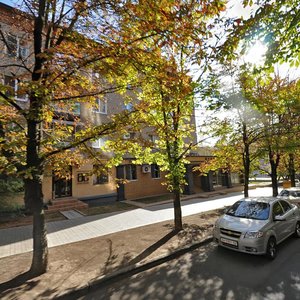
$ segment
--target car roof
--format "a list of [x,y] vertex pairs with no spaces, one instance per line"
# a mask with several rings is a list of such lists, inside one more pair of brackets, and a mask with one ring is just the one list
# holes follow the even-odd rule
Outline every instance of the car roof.
[[272,203],[279,200],[279,199],[275,197],[271,197],[264,196],[260,197],[251,197],[242,199],[242,201],[255,202],[262,202],[271,204]]
[[289,188],[285,188],[281,190],[292,191],[300,191],[300,188],[298,187],[293,187]]

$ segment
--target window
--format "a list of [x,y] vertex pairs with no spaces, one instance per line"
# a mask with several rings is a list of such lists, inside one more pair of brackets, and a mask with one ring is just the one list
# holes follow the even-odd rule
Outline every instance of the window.
[[158,141],[158,136],[152,134],[148,134],[148,137],[151,142],[154,143],[157,141]]
[[80,103],[76,102],[76,104],[75,102],[72,108],[72,113],[75,115],[80,115],[81,107]]
[[93,107],[93,112],[104,114],[107,114],[107,100],[105,99],[96,99],[96,102],[94,106]]
[[284,213],[283,209],[282,208],[282,207],[279,202],[276,202],[273,207],[273,217],[282,216]]
[[18,93],[18,82],[14,77],[5,75],[4,78],[4,85],[8,86],[7,87],[6,95],[9,97],[16,97],[17,100],[22,101],[27,101],[27,96],[26,94],[22,94]]
[[160,178],[160,169],[158,165],[156,164],[152,164],[151,167],[151,177],[154,178]]
[[92,148],[100,149],[101,148],[105,145],[106,139],[104,138],[100,138],[92,142]]
[[6,39],[6,54],[11,57],[18,57],[22,59],[26,59],[29,55],[29,50],[24,40],[20,39],[16,36],[11,34],[7,34]]
[[94,168],[95,175],[94,176],[93,183],[94,185],[103,184],[107,184],[109,182],[109,178],[108,171],[104,169],[99,169],[99,166],[96,165],[92,168]]
[[128,103],[124,104],[124,106],[125,110],[130,111],[132,111],[134,107],[132,103]]
[[130,164],[129,165],[125,165],[125,178],[128,180],[137,180],[137,174],[136,165]]
[[285,190],[282,190],[279,195],[280,196],[288,197],[289,195],[289,191]]
[[63,116],[67,119],[70,120],[74,120],[74,118],[79,117],[80,117],[81,108],[81,104],[78,102],[73,102],[67,103],[63,101],[59,101],[59,102],[52,103],[52,106],[54,110],[57,114],[57,117],[60,118]]
[[25,59],[29,56],[29,52],[28,48],[24,47],[25,46],[20,46],[19,50],[19,54],[20,58]]
[[285,213],[289,211],[291,208],[289,204],[290,203],[288,203],[285,201],[280,201],[280,203],[282,206]]
[[16,88],[16,80],[11,76],[6,76],[5,74],[4,79],[4,85],[7,87],[6,96],[10,97],[14,97],[15,96]]
[[226,213],[227,215],[241,218],[245,218],[257,220],[267,220],[269,216],[270,207],[268,203],[252,201],[238,201],[229,208]]
[[6,38],[6,44],[7,52],[8,56],[12,57],[16,57],[18,52],[18,40],[16,36],[8,34]]
[[43,133],[48,136],[46,137],[53,138],[53,142],[55,142],[55,146],[58,147],[63,147],[70,146],[70,145],[74,140],[75,135],[76,131],[76,127],[74,123],[69,121],[64,121],[60,120],[60,121],[53,120],[50,124],[49,128],[47,130],[44,126],[44,130]]

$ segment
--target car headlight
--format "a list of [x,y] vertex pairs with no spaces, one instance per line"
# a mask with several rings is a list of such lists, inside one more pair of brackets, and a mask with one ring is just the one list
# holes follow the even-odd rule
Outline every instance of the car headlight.
[[248,231],[250,232],[246,232],[244,237],[247,238],[259,238],[263,236],[263,232],[259,231]]

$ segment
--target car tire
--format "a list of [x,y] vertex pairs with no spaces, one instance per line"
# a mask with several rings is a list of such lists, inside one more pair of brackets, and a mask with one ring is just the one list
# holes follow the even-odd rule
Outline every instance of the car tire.
[[294,235],[295,237],[300,238],[300,222],[297,222]]
[[267,244],[266,253],[267,258],[269,258],[271,260],[275,259],[277,254],[277,248],[276,239],[274,237],[270,237]]

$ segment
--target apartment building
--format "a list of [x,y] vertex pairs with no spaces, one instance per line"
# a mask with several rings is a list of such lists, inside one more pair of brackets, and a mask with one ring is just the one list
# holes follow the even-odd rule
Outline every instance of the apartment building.
[[[166,185],[163,185],[165,173],[161,171],[158,165],[154,164],[137,165],[133,163],[134,157],[124,157],[122,164],[106,172],[96,175],[94,169],[98,167],[91,162],[80,165],[69,165],[69,176],[59,177],[52,171],[52,166],[48,164],[43,179],[43,189],[44,199],[46,203],[55,199],[75,198],[95,205],[102,202],[128,199],[128,200],[164,194],[168,193]],[[26,108],[28,98],[22,90],[22,81],[26,79],[26,73],[20,66],[23,61],[26,66],[30,65],[32,49],[32,24],[30,18],[23,13],[0,2],[0,23],[1,27],[0,52],[0,59],[2,63],[0,70],[0,79],[5,86],[9,86],[11,95],[15,97],[15,101],[22,107]],[[93,106],[83,103],[79,103],[70,110],[66,111],[57,107],[56,112],[56,118],[53,118],[53,123],[62,121],[66,125],[73,127],[89,122],[100,124],[107,122],[111,115],[128,108],[122,96],[116,93],[112,93],[96,100],[97,104]],[[231,186],[231,180],[227,173],[217,175],[211,171],[206,177],[193,172],[193,168],[211,157],[209,150],[200,148],[199,151],[190,153],[189,158],[190,164],[186,164],[186,178],[187,184],[184,191],[187,195],[202,191],[209,191],[214,189],[214,185],[220,185]],[[103,137],[90,143],[90,147],[96,150],[101,148],[106,141]],[[124,135],[124,139],[130,139],[135,134],[130,132]],[[155,139],[155,134],[148,132],[149,139]],[[192,137],[196,142],[196,132]],[[100,76],[96,73],[91,76]],[[191,121],[195,124],[195,118]],[[101,159],[106,160],[104,155]],[[2,67],[6,65],[10,67]]]

